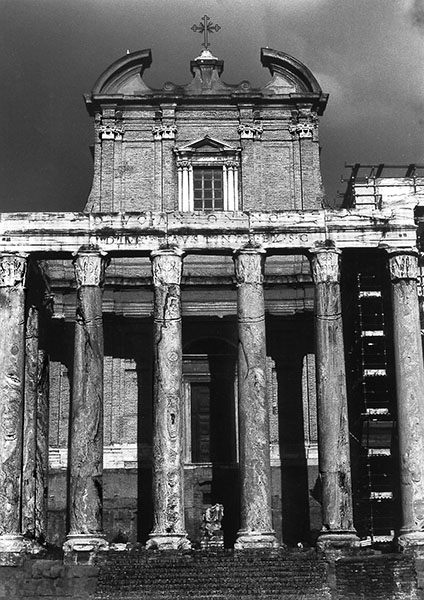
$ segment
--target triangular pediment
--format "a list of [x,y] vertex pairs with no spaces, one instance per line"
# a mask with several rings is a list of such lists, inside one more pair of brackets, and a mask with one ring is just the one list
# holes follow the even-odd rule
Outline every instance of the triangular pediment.
[[178,152],[200,153],[205,152],[205,153],[222,152],[236,152],[237,148],[207,135],[195,140],[183,146],[178,147]]

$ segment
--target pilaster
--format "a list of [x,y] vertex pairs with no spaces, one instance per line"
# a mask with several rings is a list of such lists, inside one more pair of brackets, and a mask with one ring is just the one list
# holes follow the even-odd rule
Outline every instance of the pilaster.
[[325,550],[337,550],[352,546],[358,541],[353,523],[353,514],[348,416],[340,287],[340,251],[333,247],[314,249],[311,254],[312,273],[315,285],[315,325],[318,427],[319,453],[319,467],[322,489],[322,530],[318,540],[318,547]]
[[421,339],[417,286],[418,274],[418,252],[412,250],[389,250],[388,255],[388,264],[390,277],[393,315],[393,328],[397,405],[400,466],[400,482],[402,521],[398,539],[400,546],[406,548],[410,547],[423,549],[424,545],[424,405],[422,398],[424,387],[424,370]]
[[184,513],[184,491],[182,451],[183,446],[182,439],[183,408],[182,403],[182,328],[180,286],[182,270],[182,251],[170,248],[153,252],[151,256],[154,293],[153,335],[154,339],[154,412],[153,435],[153,514],[154,522],[147,548],[166,550],[187,549],[191,546],[185,530]]
[[265,310],[263,286],[264,251],[256,248],[246,248],[237,252],[234,257],[238,296],[238,322],[239,340],[238,363],[239,419],[241,496],[241,525],[235,545],[235,549],[274,548],[278,545],[272,526],[270,449],[269,436],[269,413],[266,389],[266,366]]

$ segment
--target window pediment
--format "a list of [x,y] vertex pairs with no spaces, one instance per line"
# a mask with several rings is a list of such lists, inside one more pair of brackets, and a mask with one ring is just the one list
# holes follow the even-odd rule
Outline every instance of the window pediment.
[[175,149],[177,154],[191,154],[189,155],[198,154],[215,154],[219,153],[226,154],[235,154],[239,152],[239,149],[226,143],[220,141],[207,135],[190,143]]

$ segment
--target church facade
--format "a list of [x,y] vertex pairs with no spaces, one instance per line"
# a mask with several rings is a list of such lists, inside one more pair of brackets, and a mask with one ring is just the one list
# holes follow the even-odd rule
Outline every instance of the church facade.
[[371,543],[397,541],[401,547],[418,548],[424,543],[424,377],[419,310],[419,245],[424,184],[412,167],[402,178],[384,177],[382,170],[362,179],[354,169],[342,209],[325,210],[319,159],[319,121],[329,99],[307,67],[286,54],[266,48],[261,51],[262,65],[270,71],[270,82],[258,89],[245,82],[233,86],[222,81],[223,63],[206,48],[190,65],[193,80],[184,86],[167,83],[162,89],[150,89],[142,78],[152,59],[149,50],[132,53],[115,62],[100,77],[85,102],[94,124],[94,184],[82,213],[0,214],[1,389],[0,468],[1,479],[0,550],[4,561],[44,542],[64,548],[68,555],[105,549],[111,544],[143,544],[152,549],[187,549],[201,544],[203,515],[212,505],[222,504],[224,545],[238,550],[312,544],[337,551]]

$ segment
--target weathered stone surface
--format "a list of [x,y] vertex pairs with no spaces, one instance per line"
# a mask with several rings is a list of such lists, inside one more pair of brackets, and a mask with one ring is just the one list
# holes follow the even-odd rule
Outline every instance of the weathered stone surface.
[[47,511],[48,489],[48,466],[49,443],[48,430],[49,408],[49,360],[47,354],[44,350],[38,350],[37,396],[36,419],[36,446],[35,471],[35,539],[41,542],[45,541],[47,529]]
[[83,550],[86,544],[89,551],[103,545],[101,540],[102,528],[103,417],[103,336],[102,313],[102,286],[104,273],[104,259],[99,253],[87,251],[78,253],[74,263],[77,285],[77,310],[75,326],[74,369],[70,435],[70,490],[69,499],[70,533],[64,548]]
[[182,342],[180,286],[182,267],[181,251],[171,249],[165,249],[152,254],[153,283],[154,287],[154,415],[153,438],[153,490],[154,524],[147,547],[165,549],[189,548],[190,544],[186,535],[184,520],[182,442]]
[[319,466],[322,488],[322,509],[323,529],[318,543],[323,547],[338,547],[352,544],[357,540],[353,524],[353,518],[347,402],[345,369],[340,290],[340,270],[339,266],[340,252],[334,248],[320,248],[312,254],[312,268],[315,285],[315,318],[317,389],[319,438]]
[[275,547],[277,543],[272,526],[270,482],[269,413],[266,391],[266,359],[265,314],[263,286],[263,251],[256,249],[244,249],[235,254],[235,267],[238,295],[238,329],[239,333],[238,372],[240,448],[241,506],[241,526],[236,543],[235,548],[242,549],[252,547]]
[[400,481],[402,512],[402,523],[400,531],[399,542],[404,546],[424,545],[424,405],[422,398],[424,387],[424,373],[417,290],[418,264],[417,254],[413,252],[389,252],[389,269],[390,273],[393,311],[393,328],[397,397],[398,430],[400,463]]
[[1,255],[0,260],[0,507],[0,552],[16,552],[22,548],[20,519],[22,440],[24,383],[25,325],[24,311],[25,295],[26,257],[17,255]]
[[24,411],[23,450],[22,483],[22,533],[31,539],[35,539],[35,489],[36,441],[37,419],[37,391],[38,367],[39,310],[34,306],[30,306],[28,310],[25,338],[25,378]]

